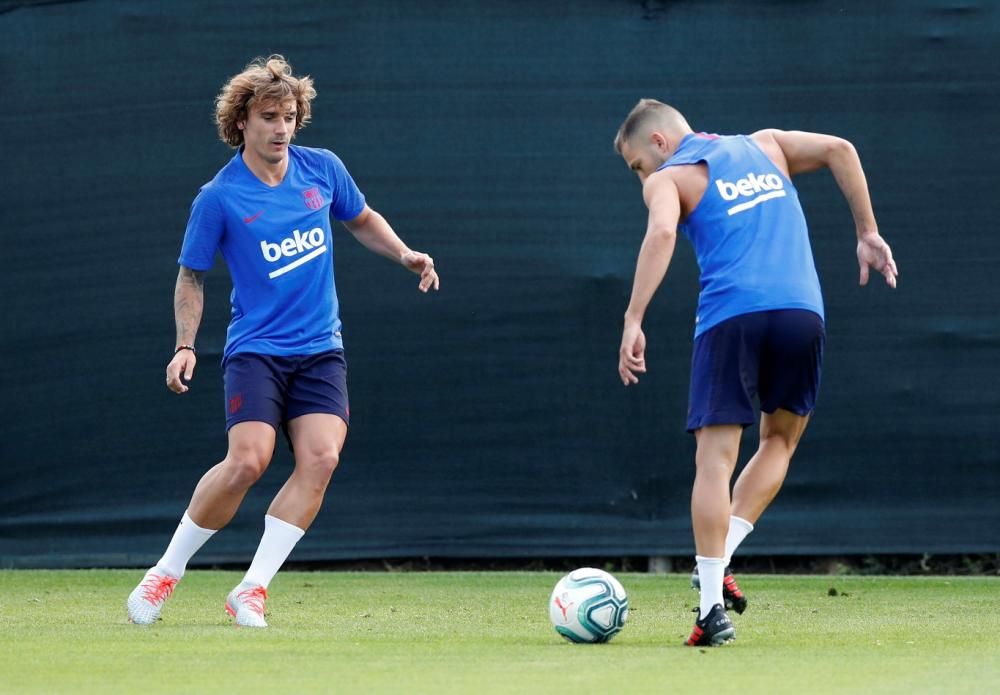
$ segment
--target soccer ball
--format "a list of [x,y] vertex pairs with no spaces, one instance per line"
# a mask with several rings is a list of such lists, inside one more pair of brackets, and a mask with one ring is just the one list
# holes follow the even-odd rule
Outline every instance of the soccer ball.
[[571,572],[559,580],[552,593],[549,602],[549,617],[556,631],[570,642],[579,643],[606,643],[623,628],[628,614],[628,599],[624,588],[611,574],[596,568],[581,568]]

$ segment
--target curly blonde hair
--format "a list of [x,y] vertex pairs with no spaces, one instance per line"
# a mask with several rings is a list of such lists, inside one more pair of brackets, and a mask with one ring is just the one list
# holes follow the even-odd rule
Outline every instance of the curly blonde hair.
[[282,55],[275,54],[265,58],[259,57],[250,62],[242,72],[232,77],[225,85],[217,97],[215,117],[220,138],[231,147],[240,147],[244,142],[243,132],[237,125],[247,120],[253,105],[295,98],[297,109],[295,129],[296,133],[309,123],[311,116],[311,102],[316,95],[311,76],[295,77],[292,73],[292,68]]

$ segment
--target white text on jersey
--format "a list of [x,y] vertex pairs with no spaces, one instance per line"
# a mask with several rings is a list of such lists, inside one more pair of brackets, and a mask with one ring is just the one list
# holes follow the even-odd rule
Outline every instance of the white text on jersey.
[[323,229],[316,227],[305,233],[295,229],[291,236],[284,239],[279,243],[273,243],[265,241],[260,242],[263,258],[270,263],[274,263],[286,258],[294,258],[295,260],[269,273],[268,277],[272,279],[291,271],[326,252],[325,235]]
[[740,197],[751,197],[751,200],[740,203],[729,208],[727,212],[730,216],[751,208],[767,200],[786,196],[782,179],[774,173],[764,174],[756,174],[750,173],[745,177],[733,182],[728,182],[718,178],[715,183],[721,197],[726,201],[733,201]]

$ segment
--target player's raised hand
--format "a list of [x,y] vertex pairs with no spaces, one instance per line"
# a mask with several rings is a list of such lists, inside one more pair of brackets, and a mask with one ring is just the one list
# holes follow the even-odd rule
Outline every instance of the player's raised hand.
[[427,254],[408,250],[403,255],[401,259],[402,264],[416,274],[420,275],[420,282],[418,287],[420,291],[425,293],[431,289],[439,290],[439,279],[434,266],[434,260]]
[[619,355],[619,364],[618,368],[619,374],[625,386],[638,383],[638,373],[645,373],[646,369],[644,355],[646,340],[640,324],[638,322],[626,320]]
[[168,388],[172,391],[179,394],[186,393],[189,389],[186,383],[191,381],[197,360],[194,351],[189,349],[181,349],[175,354],[173,358],[168,364],[166,370],[166,383]]
[[860,285],[864,286],[868,283],[870,267],[881,273],[890,287],[896,288],[898,271],[889,246],[877,232],[869,232],[859,237],[857,247],[857,254],[860,270]]

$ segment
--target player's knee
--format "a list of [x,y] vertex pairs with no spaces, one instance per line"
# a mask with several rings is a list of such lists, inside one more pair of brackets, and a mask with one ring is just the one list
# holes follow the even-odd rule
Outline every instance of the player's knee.
[[338,452],[334,451],[314,452],[310,456],[301,458],[296,464],[296,475],[301,485],[305,485],[314,494],[320,496],[324,494],[333,473],[339,462]]
[[715,456],[696,456],[696,475],[702,477],[724,477],[727,479],[732,475],[734,467],[734,463],[727,458],[722,458]]
[[696,464],[699,470],[709,471],[717,468],[722,471],[731,470],[735,465],[739,452],[738,444],[734,445],[724,442],[699,442],[696,453]]
[[233,489],[247,489],[257,481],[266,469],[269,462],[269,456],[251,449],[231,451],[227,457],[226,466],[226,485]]
[[780,446],[793,452],[805,430],[809,420],[809,416],[801,416],[791,412],[779,409],[773,413],[762,415],[760,433],[761,446],[768,445],[773,447]]
[[780,430],[774,430],[762,434],[761,439],[761,449],[765,446],[773,448],[779,448],[784,450],[788,456],[791,456],[797,445],[800,433]]
[[339,452],[333,449],[313,453],[309,458],[306,464],[311,476],[324,481],[328,481],[339,463]]

